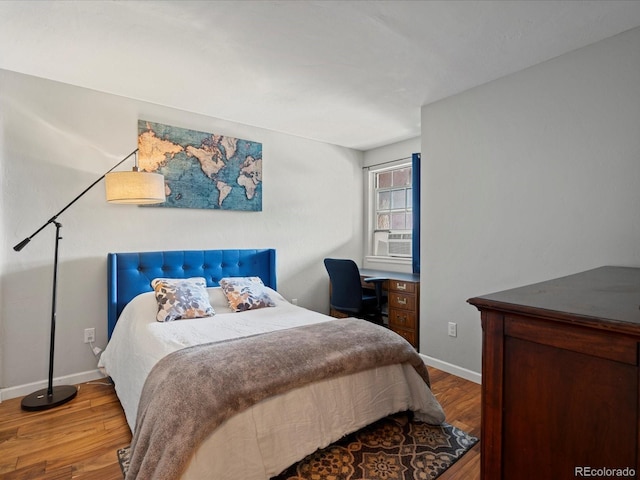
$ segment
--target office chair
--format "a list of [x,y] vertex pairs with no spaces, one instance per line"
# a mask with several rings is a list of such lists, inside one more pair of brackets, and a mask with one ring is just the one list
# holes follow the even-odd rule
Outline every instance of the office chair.
[[324,263],[330,278],[331,286],[331,295],[330,302],[331,308],[347,315],[365,319],[383,326],[382,311],[382,306],[386,298],[383,294],[383,283],[388,278],[377,277],[365,278],[364,281],[373,284],[375,291],[375,295],[371,295],[362,285],[359,269],[354,261],[347,259],[324,258]]

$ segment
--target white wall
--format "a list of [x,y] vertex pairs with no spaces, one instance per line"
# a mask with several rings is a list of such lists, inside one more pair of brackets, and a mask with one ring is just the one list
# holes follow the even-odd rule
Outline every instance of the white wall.
[[363,165],[366,167],[374,166],[388,162],[405,159],[411,159],[412,153],[417,153],[421,151],[421,141],[420,137],[416,137],[410,139],[369,150],[364,152],[364,158]]
[[279,291],[288,298],[297,298],[300,305],[328,313],[328,279],[321,260],[326,256],[362,257],[362,156],[361,152],[138,101],[0,70],[0,214],[2,229],[0,240],[0,387],[6,389],[47,379],[52,262],[55,228],[48,226],[19,254],[11,248],[45,222],[76,195],[137,146],[137,120],[141,118],[186,128],[233,136],[263,143],[263,212],[145,208],[106,204],[101,183],[58,219],[63,224],[59,271],[58,318],[55,369],[55,377],[95,371],[96,361],[83,339],[83,329],[95,326],[98,346],[106,345],[106,256],[107,252],[172,249],[277,248]]
[[[640,266],[640,29],[636,29],[422,108],[422,292],[421,337],[422,353],[480,373],[481,365],[481,331],[479,311],[465,302],[470,297],[557,277],[604,265]],[[458,322],[458,338],[447,337],[448,321]]]

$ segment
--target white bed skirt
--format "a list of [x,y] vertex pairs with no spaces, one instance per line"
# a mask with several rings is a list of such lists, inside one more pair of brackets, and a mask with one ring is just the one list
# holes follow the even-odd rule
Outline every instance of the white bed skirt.
[[263,401],[244,412],[231,418],[208,437],[195,454],[183,476],[182,480],[267,480],[319,448],[323,448],[344,436],[392,413],[408,410],[416,411],[416,418],[436,425],[445,419],[440,406],[413,367],[405,365],[393,365],[316,383]]

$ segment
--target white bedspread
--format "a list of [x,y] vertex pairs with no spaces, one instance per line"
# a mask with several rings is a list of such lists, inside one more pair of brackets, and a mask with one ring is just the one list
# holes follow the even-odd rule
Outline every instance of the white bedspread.
[[[211,434],[193,457],[182,479],[251,480],[267,480],[306,455],[335,441],[345,435],[392,413],[404,410],[414,410],[419,418],[434,424],[444,422],[444,414],[429,389],[411,366],[393,365],[316,383],[258,403],[246,411],[233,417]],[[145,379],[157,361],[169,353],[188,346],[327,321],[341,321],[290,304],[275,291],[269,291],[277,306],[240,313],[232,313],[220,288],[210,288],[209,293],[216,315],[208,318],[162,323],[155,321],[157,306],[153,291],[140,295],[123,310],[109,343],[98,364],[104,373],[112,377],[129,425],[133,431],[140,396]]]

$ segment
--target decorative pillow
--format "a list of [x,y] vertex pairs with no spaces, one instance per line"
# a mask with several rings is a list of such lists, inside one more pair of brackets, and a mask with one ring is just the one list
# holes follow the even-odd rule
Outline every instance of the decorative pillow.
[[275,306],[275,304],[269,295],[265,286],[259,277],[228,277],[220,280],[219,283],[229,303],[230,308],[236,312]]
[[159,322],[166,322],[183,319],[190,319],[211,316],[216,313],[210,303],[208,293],[206,289],[206,280],[201,277],[192,277],[194,278],[182,279],[156,278],[151,283],[152,288],[153,287],[158,305],[158,312],[156,318]]

